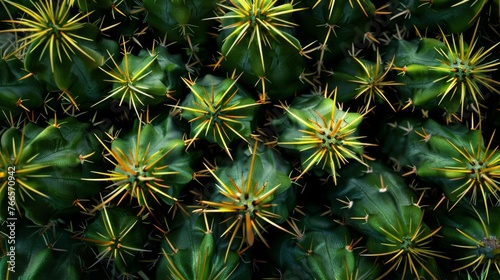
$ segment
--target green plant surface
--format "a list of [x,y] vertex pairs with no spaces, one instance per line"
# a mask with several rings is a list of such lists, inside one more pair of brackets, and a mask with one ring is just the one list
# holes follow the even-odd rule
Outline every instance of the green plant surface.
[[181,117],[189,121],[191,129],[190,139],[186,148],[189,148],[196,139],[205,139],[212,143],[216,143],[232,158],[229,147],[231,143],[238,139],[245,141],[249,138],[252,131],[252,121],[260,104],[239,87],[237,83],[239,77],[233,77],[229,79],[221,79],[214,76],[206,76],[198,81],[192,81],[187,79],[183,79],[186,84],[191,91],[180,105],[175,107],[181,110]]
[[0,0],[0,279],[141,279],[344,279],[348,280],[399,279],[499,279],[497,212],[500,198],[500,141],[497,130],[500,125],[500,1],[496,0],[29,0]]
[[[362,137],[357,135],[357,129],[363,118],[362,114],[347,112],[337,108],[336,99],[336,91],[332,91],[333,101],[327,94],[327,88],[323,96],[319,95],[301,98],[297,98],[289,107],[282,105],[286,113],[286,117],[288,122],[283,132],[281,132],[278,138],[277,145],[285,147],[296,151],[300,153],[302,172],[296,179],[298,179],[313,168],[326,171],[332,176],[334,182],[337,183],[337,170],[351,159],[363,163],[363,147],[371,145],[360,141]],[[281,124],[276,123],[275,126],[281,126]]]
[[191,180],[194,172],[191,168],[193,159],[191,155],[187,155],[184,151],[184,143],[179,137],[180,132],[177,131],[170,116],[157,124],[151,124],[147,119],[144,128],[141,119],[135,122],[134,130],[128,135],[121,138],[111,138],[112,142],[111,148],[105,144],[103,139],[97,138],[107,152],[105,158],[112,163],[115,169],[107,171],[91,171],[103,178],[82,178],[87,181],[110,181],[113,189],[103,197],[102,202],[94,207],[91,212],[101,209],[113,200],[120,204],[126,197],[137,200],[139,206],[150,211],[163,202],[169,205],[176,204],[182,187]]

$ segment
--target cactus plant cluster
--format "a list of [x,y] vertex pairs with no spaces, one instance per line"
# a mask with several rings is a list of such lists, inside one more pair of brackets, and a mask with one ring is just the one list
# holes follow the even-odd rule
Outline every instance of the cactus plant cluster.
[[456,279],[498,279],[500,275],[500,142],[496,128],[500,126],[500,9],[499,0],[432,0],[410,1],[374,0],[21,0],[0,0],[0,279]]

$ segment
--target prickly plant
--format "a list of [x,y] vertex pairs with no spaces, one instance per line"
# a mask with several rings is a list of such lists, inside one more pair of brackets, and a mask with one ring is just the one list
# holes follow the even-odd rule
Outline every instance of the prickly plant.
[[497,220],[499,173],[500,79],[499,43],[500,9],[499,0],[152,0],[0,0],[0,279],[350,279],[498,279]]
[[359,254],[363,249],[360,243],[363,238],[356,238],[345,224],[340,224],[330,217],[319,212],[320,207],[308,205],[304,212],[296,219],[289,219],[288,224],[296,236],[281,234],[275,238],[276,247],[273,251],[273,260],[282,268],[282,278],[310,279],[373,279],[381,274],[381,265],[375,264],[371,258],[364,257]]
[[[498,263],[500,244],[497,237],[500,230],[497,219],[488,219],[488,214],[481,208],[477,208],[466,203],[460,203],[452,212],[446,211],[441,211],[436,215],[443,227],[441,233],[443,237],[447,242],[441,242],[444,249],[448,250],[452,252],[453,260],[452,266],[453,266],[452,272],[463,274],[466,272],[471,275],[476,275],[478,279],[488,279],[497,277],[500,273],[500,268]],[[491,208],[489,215],[494,216],[498,216],[498,208]]]
[[209,217],[206,213],[203,214],[191,214],[190,216],[178,215],[174,221],[168,225],[168,229],[162,242],[161,259],[158,264],[159,268],[156,273],[156,279],[223,279],[244,277],[250,273],[250,267],[248,263],[240,262],[241,256],[235,251],[230,251],[226,254],[228,241],[220,237],[221,232],[218,220]]
[[119,106],[123,105],[124,101],[128,104],[129,109],[133,108],[137,116],[141,115],[138,111],[144,111],[148,105],[153,105],[165,102],[170,95],[169,94],[176,91],[176,82],[170,83],[163,71],[172,74],[182,75],[181,65],[175,63],[175,57],[172,57],[164,48],[159,47],[152,51],[142,50],[137,56],[130,53],[123,41],[123,57],[121,63],[116,62],[111,53],[109,54],[112,65],[107,68],[99,67],[108,77],[105,81],[112,83],[112,89],[108,95],[92,106],[96,106],[109,99],[119,100]]
[[462,199],[467,200],[474,205],[481,204],[487,210],[492,205],[496,205],[499,199],[498,194],[499,186],[498,186],[500,154],[493,143],[494,133],[489,140],[484,140],[481,130],[470,130],[459,124],[452,126],[443,126],[432,120],[427,120],[419,127],[415,127],[408,140],[413,143],[412,148],[407,150],[406,160],[417,176],[421,177],[436,184],[443,190],[446,199],[450,200],[452,208]]
[[[88,198],[99,191],[99,185],[86,186],[81,184],[80,177],[91,176],[87,167],[93,161],[99,158],[95,140],[89,137],[89,124],[79,122],[73,118],[66,118],[61,120],[55,119],[51,120],[47,126],[41,127],[32,123],[24,123],[20,127],[12,126],[3,133],[1,139],[0,167],[1,183],[1,220],[5,221],[9,217],[15,212],[24,215],[36,224],[45,224],[51,219],[55,219],[79,211],[78,202]],[[14,195],[16,205],[9,205],[9,193]]]
[[268,226],[273,226],[293,235],[294,234],[280,225],[287,219],[295,198],[291,181],[289,177],[290,167],[278,154],[266,147],[259,147],[258,140],[253,140],[251,150],[239,149],[234,162],[215,167],[215,171],[206,164],[207,170],[214,179],[215,189],[210,199],[200,201],[201,207],[195,210],[196,213],[222,213],[226,215],[225,220],[227,228],[222,235],[229,238],[229,244],[226,254],[227,258],[234,241],[240,239],[238,250],[244,251],[253,246],[257,237],[269,248],[265,235]]
[[257,102],[237,84],[238,78],[234,76],[227,79],[221,79],[211,75],[195,81],[184,79],[184,81],[191,91],[181,104],[174,107],[181,110],[181,117],[187,120],[190,124],[191,129],[190,136],[187,147],[188,149],[197,139],[205,139],[212,143],[218,144],[231,157],[229,145],[237,139],[245,141],[249,138],[252,131],[252,122],[260,104]]
[[285,114],[282,118],[276,121],[275,126],[283,129],[278,136],[277,145],[298,152],[301,163],[301,173],[296,179],[300,179],[307,171],[322,171],[332,176],[333,182],[337,181],[337,170],[352,160],[365,164],[363,158],[363,147],[370,145],[359,140],[364,137],[358,135],[357,129],[363,118],[363,114],[345,111],[337,107],[336,98],[339,93],[335,90],[330,93],[325,89],[324,95],[316,95],[299,97],[289,106],[282,104]]
[[500,63],[497,58],[490,56],[499,43],[486,47],[476,47],[478,42],[477,35],[478,23],[468,44],[462,33],[457,38],[454,34],[449,38],[442,32],[442,41],[431,38],[424,38],[412,41],[400,40],[393,42],[390,53],[396,56],[393,68],[399,72],[398,80],[406,85],[400,92],[404,94],[400,97],[406,102],[405,107],[414,106],[430,110],[441,107],[446,113],[448,122],[456,119],[461,120],[464,114],[465,109],[480,114],[482,106],[481,102],[485,97],[484,89],[490,92],[498,94],[498,82],[491,78],[491,73],[495,72]]
[[271,98],[285,98],[293,95],[301,86],[299,78],[305,67],[304,58],[305,53],[301,44],[288,30],[297,26],[291,19],[292,14],[299,12],[302,8],[296,8],[293,2],[281,4],[271,0],[233,0],[226,4],[220,4],[221,14],[214,18],[221,22],[219,39],[221,56],[215,66],[220,65],[229,72],[235,70],[243,73],[242,79],[250,84],[260,83],[262,96],[265,100],[267,95]]
[[102,145],[105,151],[105,159],[113,164],[111,170],[92,170],[100,178],[82,178],[87,181],[110,182],[110,191],[102,197],[102,202],[95,206],[91,212],[101,209],[114,200],[117,204],[130,202],[134,199],[139,206],[150,211],[160,205],[176,205],[183,186],[190,181],[193,175],[192,164],[193,154],[189,155],[184,152],[184,145],[181,134],[176,128],[171,116],[155,124],[151,123],[146,117],[145,124],[140,120],[135,121],[134,129],[127,134],[118,138],[111,135],[107,135],[111,143],[111,148],[105,143],[106,139],[95,136]]
[[114,274],[119,275],[118,273],[133,273],[139,271],[140,267],[138,261],[143,253],[149,250],[145,248],[146,242],[146,233],[141,220],[138,216],[129,209],[125,208],[113,207],[106,206],[101,209],[97,219],[89,224],[77,239],[84,241],[95,248],[95,262],[92,264],[87,264],[89,268],[101,262],[106,264],[106,266],[112,266]]
[[444,253],[433,248],[431,244],[434,238],[437,238],[440,227],[434,228],[429,227],[424,221],[425,209],[422,209],[421,200],[405,183],[401,177],[388,168],[374,161],[368,170],[360,164],[352,165],[346,172],[352,175],[342,180],[343,188],[333,192],[332,199],[332,213],[340,213],[340,220],[362,232],[367,236],[366,245],[366,251],[360,253],[365,256],[378,257],[385,267],[385,271],[378,279],[388,276],[397,277],[401,279],[408,279],[405,277],[429,277],[435,279],[439,277],[438,261],[449,258]]
[[345,102],[358,99],[362,105],[361,111],[365,112],[369,110],[377,104],[384,103],[388,104],[391,109],[397,111],[394,105],[398,100],[390,96],[395,94],[394,87],[400,86],[404,86],[404,83],[389,80],[388,75],[393,65],[394,57],[385,65],[381,60],[379,52],[377,51],[375,61],[354,57],[350,57],[344,60],[335,67],[332,76],[327,79],[329,84],[338,85],[336,90],[342,94],[338,94],[338,101]]

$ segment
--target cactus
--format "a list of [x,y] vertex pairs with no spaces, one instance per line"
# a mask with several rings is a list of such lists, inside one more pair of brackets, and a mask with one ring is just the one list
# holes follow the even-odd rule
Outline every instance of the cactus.
[[[196,213],[227,213],[232,215],[227,218],[228,227],[223,235],[229,235],[229,231],[232,231],[226,255],[226,260],[233,242],[241,230],[241,244],[248,245],[245,250],[253,245],[256,235],[266,246],[270,247],[262,233],[266,231],[266,224],[271,225],[293,235],[294,234],[278,224],[286,220],[294,201],[294,195],[291,180],[288,176],[290,170],[286,163],[269,148],[263,147],[264,151],[258,150],[259,142],[255,140],[250,155],[245,150],[240,150],[234,163],[225,166],[217,167],[215,172],[206,165],[208,171],[216,181],[216,189],[210,200],[201,200],[201,208],[195,210]],[[274,168],[269,169],[270,165]]]
[[[113,55],[109,54],[114,68],[109,69],[99,68],[111,79],[105,80],[113,84],[113,88],[108,96],[93,105],[95,106],[111,98],[118,100],[121,107],[124,100],[128,103],[129,109],[133,108],[137,116],[140,115],[139,110],[145,109],[146,105],[154,105],[166,101],[169,91],[173,90],[171,85],[168,84],[162,71],[162,69],[172,66],[167,72],[173,72],[179,66],[169,61],[169,54],[165,51],[159,52],[158,54],[144,50],[136,56],[128,53],[125,42],[123,42],[123,58],[120,65],[114,60]],[[158,61],[163,58],[163,65]],[[164,56],[159,59],[160,54]]]
[[493,135],[485,144],[481,130],[469,130],[465,127],[457,124],[453,126],[443,126],[432,120],[427,120],[410,132],[407,140],[411,143],[411,148],[405,152],[403,161],[413,168],[416,175],[434,183],[442,189],[447,199],[452,203],[452,207],[463,199],[467,199],[473,204],[481,203],[488,214],[489,205],[495,205],[498,200],[498,169],[500,157],[496,147],[492,147]]
[[63,64],[63,59],[67,59],[71,60],[71,55],[76,53],[86,56],[89,60],[94,60],[87,49],[81,46],[81,41],[91,41],[91,39],[82,35],[82,29],[90,29],[92,25],[86,25],[82,22],[89,14],[70,16],[71,3],[68,1],[63,1],[59,3],[48,1],[33,3],[35,10],[17,3],[6,0],[4,2],[29,15],[32,19],[23,18],[7,21],[13,24],[18,24],[25,27],[5,30],[2,32],[31,32],[30,35],[21,39],[20,46],[11,55],[16,54],[28,48],[28,55],[32,55],[37,49],[40,51],[39,55],[44,56],[48,51],[51,71],[54,72],[56,63],[59,65]]
[[146,119],[146,125],[142,128],[142,121],[136,121],[134,132],[123,138],[115,138],[111,136],[112,144],[110,149],[99,137],[98,140],[107,152],[106,159],[114,164],[114,169],[107,172],[99,171],[92,172],[105,177],[101,178],[83,178],[88,181],[111,181],[113,190],[104,196],[102,202],[93,208],[92,212],[99,210],[112,201],[118,198],[118,204],[123,201],[126,196],[137,199],[138,205],[151,211],[154,207],[152,203],[159,204],[164,203],[171,205],[177,203],[182,187],[191,180],[193,173],[191,166],[193,157],[184,153],[184,143],[180,138],[170,116],[155,126]]
[[358,140],[363,137],[357,135],[357,128],[362,121],[363,115],[356,113],[351,113],[337,108],[336,100],[337,94],[336,90],[331,92],[329,96],[333,95],[333,100],[329,98],[327,89],[325,89],[324,96],[319,95],[295,99],[295,102],[288,107],[282,105],[287,114],[285,120],[279,120],[274,126],[285,126],[285,130],[279,134],[277,145],[287,147],[300,153],[302,172],[296,179],[298,179],[306,173],[314,168],[328,172],[333,178],[335,185],[337,178],[337,170],[351,159],[365,164],[362,158],[364,146],[371,145]]
[[328,84],[338,84],[337,91],[341,93],[338,98],[340,102],[347,102],[353,99],[363,99],[363,106],[362,111],[369,111],[372,107],[372,102],[376,103],[384,102],[388,104],[392,110],[396,111],[388,97],[386,91],[387,88],[397,86],[404,86],[404,83],[392,81],[388,81],[387,77],[393,65],[394,58],[385,66],[382,64],[381,57],[377,50],[376,57],[376,61],[374,62],[365,59],[361,59],[354,57],[346,59],[336,67],[332,76],[328,80]]
[[359,243],[363,238],[355,238],[350,229],[345,225],[337,223],[332,219],[319,213],[318,207],[308,205],[308,209],[297,220],[292,220],[288,222],[295,233],[296,237],[288,235],[278,235],[275,240],[277,249],[273,251],[273,258],[282,270],[282,278],[293,279],[373,279],[381,274],[381,265],[377,265],[367,257],[362,257],[359,253],[363,250]]
[[248,84],[260,83],[262,88],[261,92],[264,100],[268,94],[271,98],[285,98],[294,94],[300,84],[297,80],[305,67],[303,60],[303,49],[299,41],[286,30],[297,26],[289,19],[291,15],[303,10],[295,7],[293,2],[279,5],[275,5],[277,1],[267,0],[232,0],[230,5],[219,4],[224,13],[216,18],[221,22],[220,34],[221,54],[216,66],[220,64],[229,71],[243,72],[243,78]]
[[88,135],[89,125],[85,123],[79,123],[75,118],[68,118],[61,120],[53,119],[47,127],[41,127],[29,122],[21,128],[11,127],[2,134],[1,143],[1,181],[2,205],[1,218],[4,222],[10,215],[7,206],[9,202],[7,193],[14,193],[17,209],[11,206],[12,211],[19,211],[33,222],[40,225],[46,223],[51,219],[59,218],[79,210],[76,204],[79,200],[86,199],[98,192],[98,185],[88,186],[80,184],[80,178],[91,175],[87,169],[88,161],[96,160],[96,142]]
[[[490,55],[498,43],[487,48],[483,47],[475,49],[477,42],[476,36],[479,22],[474,30],[470,43],[466,43],[462,33],[456,40],[453,34],[450,42],[442,31],[443,42],[429,37],[417,41],[409,42],[401,40],[395,42],[392,49],[396,58],[394,64],[401,74],[398,80],[404,83],[407,87],[402,92],[406,93],[403,98],[408,102],[407,106],[412,105],[428,109],[441,108],[445,110],[449,121],[455,118],[460,120],[463,116],[465,107],[470,104],[470,110],[476,112],[481,115],[481,100],[485,98],[481,88],[483,87],[493,93],[498,93],[496,87],[500,84],[490,77],[489,73],[494,72],[499,64],[498,60]],[[404,54],[399,53],[400,49]]]
[[224,279],[231,278],[244,277],[250,273],[250,267],[247,263],[240,262],[240,256],[236,251],[231,251],[226,255],[226,246],[228,246],[228,242],[216,235],[220,234],[219,223],[209,219],[206,214],[199,215],[195,214],[189,217],[179,215],[169,226],[169,230],[162,243],[162,257],[158,265],[159,268],[156,274],[156,279],[213,279],[220,278]]
[[498,131],[500,124],[500,9],[499,0],[376,0],[16,0],[0,0],[0,279],[403,279],[499,279],[497,210],[499,205],[500,159]]
[[366,250],[362,255],[368,256],[383,257],[382,261],[386,270],[378,279],[385,277],[394,270],[400,274],[403,280],[409,274],[416,278],[425,277],[437,278],[439,274],[437,260],[448,258],[444,253],[433,249],[430,245],[433,238],[439,232],[440,228],[432,229],[423,221],[424,213],[420,206],[421,201],[411,189],[405,185],[404,181],[386,167],[377,163],[373,163],[368,171],[363,174],[359,164],[352,166],[347,172],[351,174],[360,174],[341,181],[344,188],[333,193],[332,198],[332,212],[341,212],[341,220],[367,235]]
[[222,80],[213,76],[206,76],[198,81],[192,81],[185,79],[183,80],[191,90],[190,94],[186,97],[181,105],[175,107],[182,110],[181,117],[186,119],[190,122],[191,128],[190,138],[187,148],[189,148],[196,139],[203,138],[213,143],[217,143],[231,157],[229,146],[235,139],[239,138],[246,141],[252,130],[252,121],[257,110],[258,103],[242,89],[238,87],[237,83],[238,77],[233,77]]
[[[59,219],[42,226],[36,225],[27,220],[25,220],[16,226],[22,226],[22,230],[16,230],[16,237],[26,242],[19,242],[16,246],[16,251],[9,250],[7,255],[11,261],[9,262],[2,262],[0,272],[2,279],[11,279],[20,274],[27,278],[64,277],[75,279],[81,278],[82,271],[85,271],[85,261],[90,261],[93,256],[86,250],[85,245],[72,237],[75,232],[70,223],[65,224]],[[6,244],[8,249],[14,243]],[[81,258],[73,258],[72,255],[77,255]],[[13,229],[11,224],[9,231]],[[93,273],[83,273],[89,275]]]
[[38,83],[33,77],[22,79],[25,74],[21,71],[22,63],[19,59],[15,58],[8,60],[3,60],[0,62],[2,82],[0,87],[2,92],[1,99],[1,110],[4,112],[9,112],[13,117],[17,118],[21,113],[29,111],[39,107],[43,104],[43,89],[42,84]]
[[[410,27],[416,26],[419,29],[425,28],[436,29],[439,27],[444,28],[451,33],[459,33],[464,31],[471,27],[480,17],[483,12],[486,8],[488,1],[476,1],[472,3],[467,3],[470,1],[430,0],[424,0],[419,2],[407,1],[391,2],[392,9],[395,9],[395,14],[391,17],[396,20],[396,24],[401,24]],[[455,20],[459,16],[461,20]]]
[[108,266],[111,260],[113,260],[113,264],[120,273],[130,273],[139,271],[140,267],[137,262],[142,252],[147,252],[148,250],[144,249],[146,241],[146,233],[141,224],[141,219],[128,209],[114,208],[103,207],[99,217],[85,228],[83,235],[76,238],[97,247],[96,260],[93,264],[89,266],[90,268],[99,262],[108,262]]

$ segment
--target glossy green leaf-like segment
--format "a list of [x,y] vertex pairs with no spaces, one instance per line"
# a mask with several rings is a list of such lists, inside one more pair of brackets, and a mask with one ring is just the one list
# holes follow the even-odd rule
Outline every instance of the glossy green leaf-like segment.
[[226,79],[222,80],[214,76],[209,75],[198,81],[192,81],[184,79],[191,91],[180,106],[175,106],[182,110],[181,116],[190,122],[191,130],[190,134],[191,138],[188,142],[187,149],[196,139],[205,139],[212,143],[217,143],[231,157],[229,146],[236,138],[247,142],[252,130],[252,121],[260,104],[250,97],[242,90],[237,86],[237,78],[233,79]]
[[223,236],[231,234],[226,258],[230,248],[237,236],[242,239],[241,243],[251,247],[254,243],[256,235],[269,248],[263,234],[267,225],[270,225],[294,235],[280,225],[287,218],[295,200],[294,188],[290,188],[293,184],[288,176],[291,167],[281,157],[269,148],[265,147],[258,148],[258,142],[255,140],[250,156],[246,150],[239,150],[234,162],[219,167],[214,171],[207,167],[208,172],[215,178],[216,190],[209,200],[200,200],[202,208],[195,210],[196,213],[222,213],[227,214],[228,228],[224,231]]
[[365,115],[343,111],[337,107],[336,100],[336,92],[335,97],[333,100],[325,96],[305,96],[297,97],[289,107],[283,106],[286,113],[284,119],[278,120],[275,124],[276,128],[284,130],[279,134],[278,141],[278,145],[290,149],[297,151],[300,155],[302,168],[302,172],[297,179],[301,177],[307,172],[313,170],[323,170],[331,174],[335,183],[337,179],[337,170],[343,165],[348,163],[350,159],[364,164],[362,159],[363,151],[363,147],[369,145],[360,141],[361,136],[357,136],[357,129]]
[[134,128],[129,134],[119,138],[112,139],[112,145],[108,148],[101,138],[99,140],[107,152],[106,159],[113,164],[114,170],[106,171],[92,171],[104,178],[83,178],[88,181],[111,181],[112,190],[103,197],[103,202],[95,207],[92,212],[102,208],[111,201],[115,201],[119,204],[128,197],[130,201],[135,198],[139,206],[152,210],[162,201],[169,205],[176,203],[182,187],[192,179],[193,171],[191,167],[193,155],[185,153],[181,133],[174,127],[171,117],[167,118],[156,124],[148,123],[143,126],[142,122],[136,121]]
[[[72,117],[57,121],[53,121],[45,128],[30,123],[20,128],[11,127],[2,134],[0,156],[0,192],[1,220],[7,219],[8,192],[14,192],[17,205],[16,211],[24,215],[37,224],[44,224],[51,219],[55,219],[69,213],[76,213],[79,209],[73,205],[76,200],[87,198],[98,191],[98,186],[83,186],[79,178],[91,175],[87,171],[88,160],[93,161],[96,147],[94,141],[87,137],[89,124],[79,122]],[[10,185],[13,189],[9,189],[9,181],[14,181],[15,185]]]

